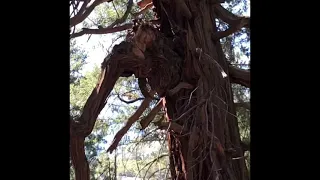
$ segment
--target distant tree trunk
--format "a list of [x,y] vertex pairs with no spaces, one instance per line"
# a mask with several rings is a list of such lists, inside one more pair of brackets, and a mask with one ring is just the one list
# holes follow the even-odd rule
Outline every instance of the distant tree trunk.
[[[172,179],[187,180],[205,180],[218,178],[225,180],[243,180],[248,179],[245,162],[243,156],[243,151],[240,145],[240,137],[238,124],[233,100],[230,77],[223,78],[223,73],[219,67],[220,65],[225,73],[229,76],[228,65],[220,43],[219,38],[213,39],[217,33],[216,23],[217,15],[215,8],[218,2],[207,0],[182,0],[168,1],[162,0],[162,6],[159,0],[152,0],[160,17],[161,21],[161,31],[167,35],[171,34],[170,23],[176,33],[185,34],[179,36],[186,46],[183,53],[184,59],[182,74],[182,81],[197,85],[194,89],[183,89],[173,96],[167,98],[168,118],[173,120],[178,119],[175,123],[181,125],[188,132],[188,135],[179,135],[170,131],[168,141],[170,156],[170,166]],[[194,110],[188,113],[188,109],[194,107]]]

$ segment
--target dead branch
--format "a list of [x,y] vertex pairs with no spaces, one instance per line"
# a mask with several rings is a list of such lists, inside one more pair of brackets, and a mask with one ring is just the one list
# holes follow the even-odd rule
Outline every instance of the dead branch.
[[91,0],[88,0],[84,2],[78,14],[70,19],[70,27],[72,27],[80,23],[88,17],[94,9],[97,6],[105,2],[110,2],[110,0],[96,0],[91,3],[91,5],[87,6],[90,1]]
[[240,17],[234,14],[223,7],[219,4],[215,4],[214,8],[218,18],[219,18],[223,21],[227,23],[231,26],[237,26],[242,19],[244,19],[247,23],[243,26],[250,29],[250,18],[248,17]]
[[117,94],[118,99],[123,102],[129,104],[142,100],[146,99],[142,97],[138,98],[135,98],[137,99],[127,101],[122,98],[121,98],[120,94]]
[[146,97],[143,101],[139,108],[137,110],[128,120],[123,128],[119,130],[115,136],[113,141],[109,148],[107,149],[107,153],[108,152],[112,153],[116,148],[122,138],[130,128],[134,122],[135,123],[138,120],[141,115],[149,105],[152,100],[152,98],[148,97]]
[[226,37],[238,31],[242,28],[248,25],[249,23],[249,18],[243,18],[238,21],[237,20],[237,25],[232,26],[226,30],[224,31],[220,31],[213,34],[213,37],[212,35],[213,40],[218,40],[222,38]]
[[75,33],[70,36],[70,38],[75,38],[81,36],[85,34],[105,34],[117,32],[125,30],[132,28],[133,24],[131,23],[126,23],[128,24],[124,24],[124,25],[111,28],[107,27],[108,28],[95,29],[83,28],[82,31]]
[[141,129],[142,130],[146,128],[154,118],[159,111],[160,111],[163,106],[163,100],[164,100],[162,97],[161,99],[158,103],[145,118],[140,121]]
[[242,69],[229,65],[229,70],[230,80],[232,83],[236,83],[244,86],[248,88],[250,88],[250,72],[251,71]]
[[236,102],[238,103],[234,103],[236,107],[242,107],[246,109],[250,110],[250,102]]

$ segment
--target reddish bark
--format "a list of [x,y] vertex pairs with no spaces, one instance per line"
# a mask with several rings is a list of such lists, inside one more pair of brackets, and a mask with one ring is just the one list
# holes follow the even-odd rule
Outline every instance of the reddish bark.
[[[219,18],[234,25],[239,21],[239,17],[234,17],[212,1],[187,0],[183,1],[167,1],[153,0],[154,7],[160,20],[160,32],[149,26],[140,26],[132,38],[128,38],[129,42],[124,42],[114,47],[112,55],[105,59],[102,68],[102,72],[99,83],[88,99],[78,122],[71,122],[71,154],[76,173],[76,180],[89,180],[88,166],[84,153],[84,138],[91,133],[93,126],[98,115],[106,103],[106,99],[119,76],[132,74],[141,79],[147,78],[152,90],[157,92],[164,100],[167,114],[166,121],[156,123],[159,127],[168,129],[168,140],[171,175],[172,179],[191,180],[197,180],[219,178],[225,180],[243,180],[248,179],[244,158],[233,158],[244,155],[241,147],[238,123],[236,117],[231,86],[231,82],[241,83],[250,88],[250,73],[242,74],[238,70],[229,67],[225,59],[220,43],[213,36],[218,34],[215,19]],[[126,126],[115,136],[115,142],[109,150],[115,149],[122,136],[139,117],[150,101],[153,95],[148,94],[143,88],[145,99],[143,105],[138,110],[128,121]],[[221,76],[221,69],[228,74],[227,78]],[[204,59],[204,52],[209,58]],[[235,153],[224,153],[231,151]],[[180,97],[190,97],[182,99]],[[154,111],[159,110],[159,106]]]

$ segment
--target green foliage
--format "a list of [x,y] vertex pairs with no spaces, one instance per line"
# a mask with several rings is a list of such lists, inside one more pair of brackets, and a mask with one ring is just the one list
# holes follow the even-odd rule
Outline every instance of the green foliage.
[[80,72],[85,64],[85,61],[87,57],[87,55],[85,51],[80,49],[76,44],[76,42],[77,41],[74,40],[70,41],[70,84],[77,84],[82,76],[81,76]]
[[100,68],[96,66],[92,72],[89,72],[84,75],[85,76],[80,79],[79,79],[78,83],[70,85],[70,103],[73,108],[71,114],[75,116],[80,114],[80,110],[84,105],[87,99],[91,93],[96,84],[97,83],[100,72]]

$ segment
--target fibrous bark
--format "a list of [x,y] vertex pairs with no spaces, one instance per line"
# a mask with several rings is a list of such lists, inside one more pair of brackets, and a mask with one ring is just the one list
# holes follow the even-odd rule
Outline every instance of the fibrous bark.
[[[139,117],[152,99],[155,92],[161,97],[159,104],[146,119],[143,123],[143,127],[147,126],[154,116],[155,112],[162,108],[165,112],[164,120],[156,123],[161,129],[167,129],[170,164],[171,178],[181,180],[223,179],[240,180],[248,179],[244,158],[240,158],[243,154],[240,138],[238,123],[236,118],[231,87],[231,82],[240,83],[250,88],[249,73],[243,73],[228,66],[219,41],[211,36],[218,34],[215,19],[220,18],[231,23],[239,22],[239,18],[232,19],[230,15],[213,1],[207,0],[192,0],[176,1],[152,0],[157,16],[160,20],[160,29],[149,24],[142,24],[135,29],[132,37],[128,37],[127,40],[114,47],[112,52],[104,61],[102,65],[102,71],[99,82],[87,101],[80,118],[75,121],[71,121],[71,154],[76,173],[76,180],[85,180],[89,179],[87,164],[83,148],[84,138],[91,133],[93,126],[98,115],[106,103],[106,98],[110,93],[118,77],[133,74],[139,79],[139,86],[145,98],[142,104],[134,115],[130,117],[124,128],[115,135],[114,142],[108,150],[112,152],[116,147],[124,134]],[[180,7],[177,2],[184,3]],[[146,88],[147,83],[152,89]]]

